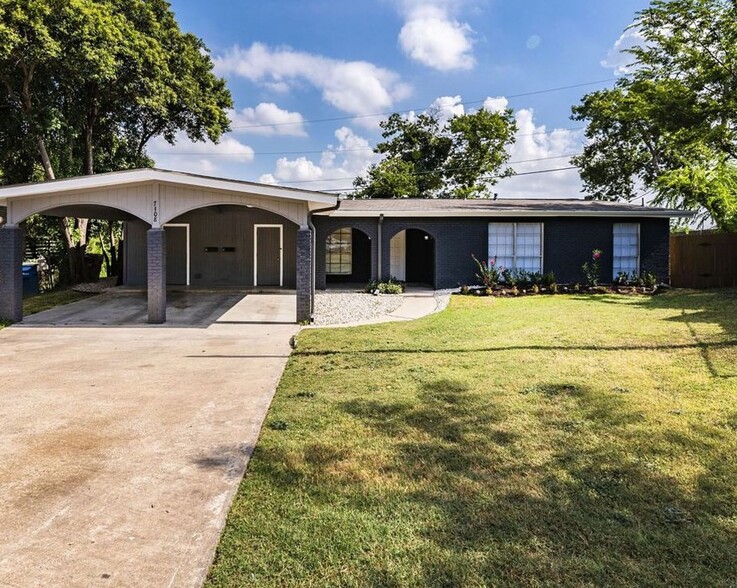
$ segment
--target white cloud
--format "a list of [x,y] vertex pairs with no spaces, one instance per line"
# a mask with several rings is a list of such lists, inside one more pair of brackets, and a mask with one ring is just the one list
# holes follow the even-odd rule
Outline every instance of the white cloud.
[[250,163],[254,158],[254,150],[249,146],[242,143],[230,135],[224,135],[219,143],[203,142],[191,142],[184,133],[180,131],[177,135],[175,145],[171,145],[161,137],[157,137],[150,142],[146,152],[155,160],[156,166],[165,169],[210,175],[223,173],[223,165],[237,163],[243,164]]
[[468,70],[474,68],[475,60],[472,54],[473,31],[468,24],[457,21],[449,15],[447,7],[449,2],[420,6],[415,2],[410,2],[411,6],[406,21],[399,34],[399,44],[404,53],[410,58],[427,66],[441,71]]
[[[536,125],[534,118],[534,111],[530,109],[521,109],[515,113],[518,128],[516,143],[509,149],[511,166],[519,174],[570,167],[569,156],[580,152],[582,145],[582,131],[572,131],[565,129],[555,129],[548,131],[545,125]],[[502,198],[582,198],[581,181],[577,169],[517,176],[501,180],[493,189]]]
[[277,160],[276,167],[274,174],[266,174],[281,182],[289,183],[294,182],[310,182],[322,179],[324,173],[323,169],[303,156],[293,160],[289,160],[286,158],[280,158]]
[[[266,86],[275,87],[282,91],[300,81],[308,83],[322,91],[323,99],[342,111],[352,114],[382,112],[393,107],[396,102],[409,97],[411,91],[409,86],[401,81],[400,76],[392,71],[364,61],[344,61],[285,48],[271,48],[261,43],[253,43],[249,48],[233,47],[223,55],[214,58],[216,72],[220,75],[236,75]],[[375,119],[356,119],[360,124],[375,127]]]
[[249,107],[238,111],[230,111],[230,117],[232,130],[237,133],[249,133],[263,135],[307,136],[303,123],[304,119],[300,113],[288,111],[280,108],[275,103],[260,103],[254,108]]
[[464,105],[462,104],[461,95],[451,97],[449,96],[440,97],[433,101],[428,109],[431,112],[437,113],[438,119],[442,122],[446,122],[453,117],[463,115],[465,111]]
[[487,97],[483,104],[484,109],[493,113],[498,113],[504,111],[509,105],[508,99],[504,97]]
[[370,164],[378,161],[381,157],[374,153],[367,139],[355,134],[352,130],[346,127],[341,127],[335,131],[337,145],[331,145],[322,153],[318,164],[304,156],[294,159],[278,158],[273,173],[261,175],[259,182],[275,184],[281,183],[314,190],[351,188],[354,177],[364,174]]
[[645,38],[637,27],[633,27],[627,29],[619,38],[608,52],[604,60],[600,62],[602,66],[609,69],[613,69],[616,74],[623,75],[631,72],[635,62],[635,57],[625,51],[637,46],[644,46],[646,42]]

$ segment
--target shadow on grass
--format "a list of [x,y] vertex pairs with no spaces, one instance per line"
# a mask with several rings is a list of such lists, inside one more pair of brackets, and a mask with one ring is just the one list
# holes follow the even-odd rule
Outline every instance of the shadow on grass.
[[[719,289],[715,290],[679,291],[662,295],[645,297],[636,301],[637,305],[650,310],[672,310],[679,313],[664,320],[685,324],[694,342],[693,347],[698,350],[704,364],[714,378],[737,378],[737,373],[725,373],[713,356],[712,351],[735,346],[737,335],[737,289]],[[705,341],[694,326],[699,323],[717,325],[722,332],[721,341]],[[598,299],[602,302],[610,304],[622,304],[624,298],[608,296]]]
[[[338,408],[374,431],[389,449],[380,475],[398,480],[394,490],[376,489],[375,480],[335,478],[330,467],[349,456],[348,449],[307,447],[300,460],[274,446],[258,460],[277,486],[299,485],[314,500],[352,510],[357,522],[371,516],[378,505],[409,519],[408,513],[421,513],[422,523],[412,520],[421,538],[407,545],[402,556],[413,562],[416,585],[435,586],[493,585],[618,585],[733,586],[737,576],[737,538],[735,534],[737,461],[723,450],[723,437],[734,433],[737,413],[726,416],[721,430],[703,425],[690,435],[642,430],[643,415],[630,409],[623,398],[615,394],[596,394],[586,387],[555,381],[518,391],[535,420],[528,429],[512,426],[511,408],[499,405],[493,397],[476,395],[461,381],[444,379],[421,383],[416,403],[359,399],[341,403]],[[658,464],[662,454],[698,456],[701,472],[690,488]],[[360,572],[367,585],[396,586],[407,585],[398,565],[373,562]]]

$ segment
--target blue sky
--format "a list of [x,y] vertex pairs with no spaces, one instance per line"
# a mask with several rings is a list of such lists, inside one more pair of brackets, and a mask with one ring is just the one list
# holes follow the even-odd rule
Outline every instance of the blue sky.
[[[589,90],[609,86],[623,62],[616,49],[632,42],[632,35],[621,35],[647,0],[478,0],[353,0],[269,0],[258,2],[240,0],[171,0],[181,27],[201,37],[210,49],[219,74],[226,78],[234,98],[233,129],[218,145],[190,143],[183,137],[174,148],[157,139],[148,148],[159,167],[314,189],[350,189],[352,179],[377,158],[370,150],[380,138],[377,115],[394,111],[421,111],[435,104],[447,116],[466,110],[509,106],[515,110],[519,127],[517,143],[510,152],[514,168],[522,173],[568,167],[568,156],[581,150],[582,130],[569,118],[571,107]],[[519,176],[499,183],[495,189],[501,197],[580,197],[580,181],[575,170]],[[593,82],[599,83],[553,92],[540,91]]]

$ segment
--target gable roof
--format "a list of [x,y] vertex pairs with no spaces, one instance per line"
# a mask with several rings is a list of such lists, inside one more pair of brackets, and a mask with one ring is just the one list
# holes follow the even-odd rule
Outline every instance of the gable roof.
[[329,193],[236,180],[219,178],[182,172],[153,168],[127,170],[41,182],[0,187],[0,205],[4,199],[45,195],[71,191],[118,187],[126,185],[154,182],[191,187],[195,187],[254,195],[320,203],[329,205],[337,203],[337,196]]
[[686,218],[694,215],[690,211],[644,206],[628,203],[575,199],[473,199],[469,200],[449,199],[421,199],[372,199],[340,200],[338,209],[315,214],[333,217],[377,217],[382,215],[386,217],[476,217],[480,216],[521,217],[578,216],[605,217],[649,217],[662,218],[677,217]]

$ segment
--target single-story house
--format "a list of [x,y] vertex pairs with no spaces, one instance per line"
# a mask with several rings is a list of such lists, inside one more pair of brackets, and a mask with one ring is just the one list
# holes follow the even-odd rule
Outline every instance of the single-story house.
[[168,286],[197,288],[230,287],[246,290],[280,289],[297,291],[297,322],[311,320],[315,288],[323,289],[332,283],[365,284],[371,280],[396,279],[443,289],[476,282],[472,254],[481,259],[495,259],[498,266],[542,273],[554,272],[559,283],[581,281],[580,267],[596,248],[603,250],[602,269],[604,280],[621,272],[650,272],[663,282],[669,279],[669,218],[690,216],[688,212],[620,203],[582,200],[501,199],[453,200],[430,199],[348,200],[326,193],[154,169],[141,169],[0,188],[0,206],[6,206],[4,225],[0,228],[0,318],[17,321],[22,318],[23,221],[33,214],[115,219],[125,222],[123,284],[147,288],[149,323],[163,323],[166,319],[166,292]]

